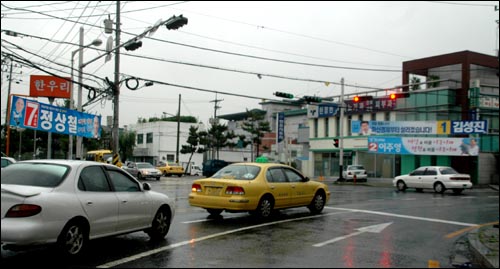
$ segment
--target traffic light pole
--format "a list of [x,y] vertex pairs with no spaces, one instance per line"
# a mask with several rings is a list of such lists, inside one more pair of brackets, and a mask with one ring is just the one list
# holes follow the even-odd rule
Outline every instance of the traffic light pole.
[[339,164],[339,177],[337,181],[344,181],[343,174],[343,140],[344,112],[344,78],[342,78],[341,81],[341,86],[340,107],[340,122],[339,131],[340,135],[339,144],[340,149]]

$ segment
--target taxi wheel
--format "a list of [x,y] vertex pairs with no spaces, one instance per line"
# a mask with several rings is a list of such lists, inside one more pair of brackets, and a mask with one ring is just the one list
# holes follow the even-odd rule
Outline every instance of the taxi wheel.
[[317,192],[319,193],[316,193],[311,203],[308,207],[311,212],[311,213],[316,214],[320,213],[323,209],[325,204],[325,197],[323,193]]
[[261,218],[266,218],[270,217],[273,211],[274,203],[273,199],[269,196],[266,196],[262,197],[256,210],[255,215],[256,215]]

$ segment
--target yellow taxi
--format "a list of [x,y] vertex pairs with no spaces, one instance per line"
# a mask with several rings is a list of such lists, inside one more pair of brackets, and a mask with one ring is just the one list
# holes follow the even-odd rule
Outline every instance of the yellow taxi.
[[178,175],[176,176],[181,177],[183,176],[185,172],[183,166],[182,166],[175,164],[171,164],[167,162],[160,162],[156,167],[157,169],[161,171],[162,175],[166,177],[169,177],[173,175]]
[[212,177],[193,181],[189,201],[191,206],[204,208],[212,215],[220,215],[223,211],[230,212],[248,212],[262,218],[270,217],[274,210],[305,206],[314,214],[320,213],[329,199],[330,192],[326,184],[311,180],[290,166],[276,163],[234,163],[223,168],[216,173]]

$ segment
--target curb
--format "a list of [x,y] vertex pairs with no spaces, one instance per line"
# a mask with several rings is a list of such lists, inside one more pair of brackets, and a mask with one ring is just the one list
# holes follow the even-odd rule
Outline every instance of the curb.
[[487,227],[478,228],[473,230],[468,233],[468,240],[470,244],[470,248],[475,261],[482,267],[487,268],[499,268],[499,260],[498,251],[491,250],[485,246],[483,244],[480,240],[480,234],[483,229],[499,229],[497,228]]

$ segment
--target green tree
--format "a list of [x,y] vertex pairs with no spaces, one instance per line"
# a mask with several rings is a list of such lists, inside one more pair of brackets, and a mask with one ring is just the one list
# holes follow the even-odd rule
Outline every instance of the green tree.
[[440,77],[436,75],[431,75],[427,77],[427,81],[430,81],[427,84],[427,88],[432,88],[439,87],[440,83],[440,82],[436,81],[440,79]]
[[[205,152],[205,148],[201,146],[200,145],[200,135],[198,131],[198,127],[192,126],[190,126],[188,139],[187,140],[188,145],[182,145],[182,147],[180,151],[181,154],[190,154],[188,164],[191,163],[191,160],[194,153],[201,153]],[[187,169],[184,173],[188,173]]]
[[410,84],[414,84],[410,86],[412,91],[418,90],[420,89],[420,85],[419,83],[421,82],[420,78],[419,78],[415,76],[413,76],[410,80]]
[[[252,110],[251,111],[247,110],[247,120],[244,121],[242,125],[242,129],[250,134],[250,143],[253,142],[253,146],[257,148],[256,156],[259,156],[260,152],[260,146],[262,143],[262,138],[264,134],[271,131],[270,127],[270,123],[268,121],[264,121],[265,114],[259,113],[258,111]],[[254,150],[252,147],[252,152]]]
[[119,139],[119,145],[120,151],[119,149],[120,157],[122,162],[125,162],[128,158],[133,156],[133,152],[136,144],[136,132],[132,131],[128,131],[120,134]]

